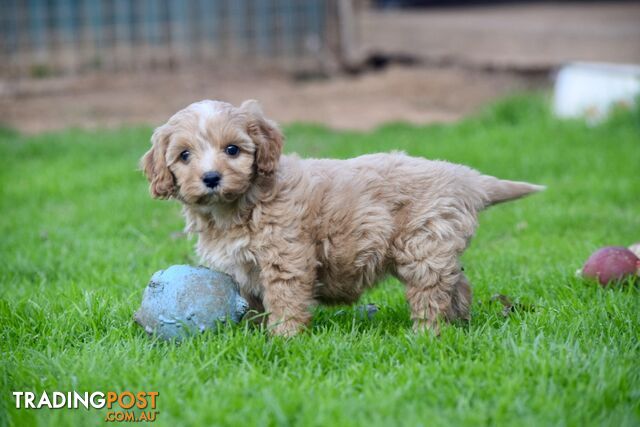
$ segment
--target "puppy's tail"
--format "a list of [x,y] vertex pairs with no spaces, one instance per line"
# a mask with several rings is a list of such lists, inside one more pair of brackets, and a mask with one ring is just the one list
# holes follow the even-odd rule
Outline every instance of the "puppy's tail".
[[505,180],[486,175],[481,176],[481,185],[487,196],[486,207],[520,198],[530,194],[544,190],[547,187],[543,186],[524,182]]

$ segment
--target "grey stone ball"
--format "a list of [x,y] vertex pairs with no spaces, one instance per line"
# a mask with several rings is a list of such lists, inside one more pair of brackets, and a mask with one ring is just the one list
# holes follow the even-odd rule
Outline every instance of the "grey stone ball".
[[141,307],[134,315],[135,321],[148,333],[166,340],[180,340],[188,336],[208,330],[216,330],[219,325],[228,321],[239,322],[248,309],[248,304],[239,294],[237,285],[230,276],[202,267],[196,267],[185,265],[174,265],[153,275],[144,292]]

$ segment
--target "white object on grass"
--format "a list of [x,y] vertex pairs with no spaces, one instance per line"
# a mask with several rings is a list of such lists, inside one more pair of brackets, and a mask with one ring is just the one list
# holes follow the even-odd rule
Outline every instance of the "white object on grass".
[[634,65],[599,63],[572,63],[561,68],[557,76],[554,91],[554,109],[556,116],[564,118],[570,118],[585,117],[589,123],[595,124],[605,118],[610,110],[614,105],[633,106],[640,93],[640,66]]

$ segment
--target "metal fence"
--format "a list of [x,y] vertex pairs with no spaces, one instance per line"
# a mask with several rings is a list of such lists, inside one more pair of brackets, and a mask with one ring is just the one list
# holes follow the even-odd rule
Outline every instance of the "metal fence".
[[196,63],[208,63],[222,66],[240,62],[294,69],[322,66],[325,61],[339,50],[340,38],[337,20],[340,0],[0,0],[0,71],[21,74],[74,73],[92,69],[130,69],[153,66],[171,66]]

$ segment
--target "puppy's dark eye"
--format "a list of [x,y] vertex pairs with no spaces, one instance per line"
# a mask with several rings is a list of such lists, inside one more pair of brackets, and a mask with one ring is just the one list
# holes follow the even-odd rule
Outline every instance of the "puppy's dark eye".
[[187,150],[185,150],[180,153],[180,159],[184,162],[188,161],[189,158],[191,153]]
[[236,156],[239,152],[240,151],[238,146],[234,145],[228,145],[225,149],[225,153],[230,156]]

